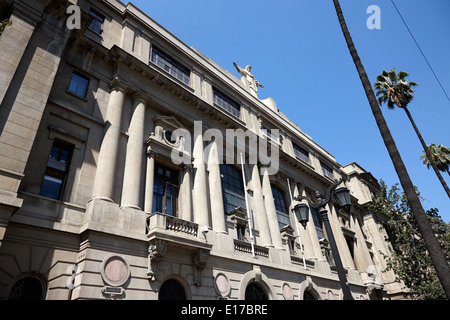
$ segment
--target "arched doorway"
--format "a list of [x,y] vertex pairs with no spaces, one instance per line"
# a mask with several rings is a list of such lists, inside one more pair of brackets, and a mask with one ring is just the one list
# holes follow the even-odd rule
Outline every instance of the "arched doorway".
[[44,288],[42,282],[38,278],[31,276],[27,276],[21,278],[16,281],[11,290],[8,299],[11,300],[25,301],[34,300],[42,300],[43,298]]
[[314,296],[313,294],[308,291],[305,291],[303,297],[304,300],[317,300]]
[[245,300],[251,300],[249,301],[256,300],[268,300],[267,296],[263,289],[258,285],[255,283],[253,282],[247,285],[245,292]]
[[159,293],[159,300],[186,300],[186,294],[184,288],[180,282],[174,279],[169,279],[164,282],[161,287]]

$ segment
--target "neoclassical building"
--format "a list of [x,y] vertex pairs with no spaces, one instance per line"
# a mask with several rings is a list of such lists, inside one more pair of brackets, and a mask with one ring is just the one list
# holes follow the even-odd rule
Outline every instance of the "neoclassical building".
[[351,193],[352,205],[348,214],[332,199],[327,205],[330,222],[353,299],[403,299],[408,292],[395,278],[393,272],[383,272],[386,266],[383,254],[389,254],[386,232],[381,227],[382,218],[366,209],[378,187],[377,179],[355,163],[343,166],[282,113],[272,98],[258,99],[259,82],[251,75],[251,67],[235,66],[242,79],[237,77],[180,40],[134,5],[115,0],[0,0],[0,18],[13,21],[0,36],[0,266],[0,299],[121,299],[125,300],[208,299],[340,300],[343,296],[327,234],[317,210],[310,208],[310,219],[305,228],[298,223],[292,210],[298,196],[315,197],[317,192],[324,194],[336,179],[342,179]]

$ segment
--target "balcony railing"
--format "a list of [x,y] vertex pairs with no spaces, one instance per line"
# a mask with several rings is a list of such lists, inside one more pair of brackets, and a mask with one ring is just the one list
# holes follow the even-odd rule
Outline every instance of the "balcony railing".
[[[251,243],[244,241],[234,239],[234,247],[235,251],[244,252],[242,253],[252,254],[252,247]],[[260,256],[268,258],[269,256],[269,249],[265,247],[254,245],[254,249],[255,253],[256,256]]]
[[198,224],[175,217],[164,214],[157,212],[147,217],[147,234],[151,230],[155,228],[160,228],[182,234],[196,237],[198,234]]
[[166,229],[169,230],[186,234],[194,236],[197,236],[198,232],[198,224],[171,216],[166,216]]

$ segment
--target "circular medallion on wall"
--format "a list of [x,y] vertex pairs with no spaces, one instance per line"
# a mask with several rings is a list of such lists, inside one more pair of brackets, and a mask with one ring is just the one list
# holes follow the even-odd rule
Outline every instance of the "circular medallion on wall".
[[227,296],[230,292],[231,290],[230,283],[226,275],[222,273],[219,273],[215,278],[215,288],[218,293],[219,293],[221,297],[223,297]]
[[291,287],[286,283],[284,283],[282,288],[283,296],[285,300],[293,300],[293,295]]
[[125,259],[117,255],[113,255],[108,257],[103,260],[101,267],[101,274],[103,279],[108,285],[113,286],[122,286],[129,279],[130,275],[130,268],[128,264]]

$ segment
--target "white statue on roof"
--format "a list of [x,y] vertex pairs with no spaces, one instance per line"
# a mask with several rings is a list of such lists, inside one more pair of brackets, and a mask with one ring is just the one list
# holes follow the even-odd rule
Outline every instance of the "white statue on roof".
[[234,61],[233,64],[238,72],[242,76],[241,80],[244,84],[245,87],[249,89],[251,94],[257,98],[258,98],[258,87],[265,87],[260,83],[258,82],[250,71],[251,71],[252,67],[248,65],[244,68],[246,69],[240,68]]

